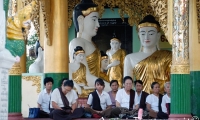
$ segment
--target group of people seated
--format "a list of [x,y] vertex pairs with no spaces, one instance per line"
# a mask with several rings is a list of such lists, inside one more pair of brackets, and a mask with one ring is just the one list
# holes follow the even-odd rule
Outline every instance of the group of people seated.
[[[117,80],[113,80],[109,83],[112,90],[109,92],[104,91],[105,84],[103,80],[99,78],[95,80],[95,90],[89,94],[88,98],[87,103],[84,107],[78,108],[78,97],[77,92],[73,89],[74,85],[73,81],[66,78],[62,79],[62,83],[61,86],[53,90],[52,91],[52,86],[54,82],[51,77],[46,77],[44,80],[45,89],[40,92],[37,103],[40,109],[39,116],[41,118],[47,118],[49,117],[55,120],[67,120],[84,117],[91,118],[91,117],[96,118],[102,118],[100,117],[109,118],[118,118],[124,116],[119,116],[124,110],[138,112],[141,108],[144,113],[145,110],[148,114],[148,118],[152,118],[167,119],[170,113],[170,82],[166,82],[164,86],[166,94],[163,96],[160,92],[160,86],[158,82],[153,82],[151,85],[152,90],[152,94],[149,94],[143,91],[143,83],[141,80],[137,80],[133,81],[133,79],[129,76],[123,77],[123,89],[118,89],[119,85]],[[134,87],[135,90],[133,90],[133,83]]]

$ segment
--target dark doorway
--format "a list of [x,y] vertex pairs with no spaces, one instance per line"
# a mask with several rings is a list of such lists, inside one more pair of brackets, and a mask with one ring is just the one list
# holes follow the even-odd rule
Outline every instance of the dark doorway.
[[98,30],[97,35],[92,39],[93,41],[99,49],[105,52],[109,49],[110,49],[110,41],[113,37],[113,33],[114,31],[117,37],[121,42],[121,48],[126,50],[127,54],[132,53],[133,48],[132,45],[132,25],[131,27],[128,23],[128,19],[126,18],[125,17],[124,21],[120,18],[113,18],[111,19],[99,19],[99,22],[100,26]]

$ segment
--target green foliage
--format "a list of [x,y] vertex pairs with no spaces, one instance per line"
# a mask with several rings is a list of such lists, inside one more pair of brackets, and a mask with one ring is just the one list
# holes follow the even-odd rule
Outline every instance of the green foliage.
[[27,56],[26,59],[26,70],[28,74],[29,70],[29,66],[34,62],[36,58],[33,58],[29,56]]
[[[32,37],[31,35],[27,42],[27,45],[31,47],[31,48],[34,47],[35,44],[38,39],[39,41],[39,38],[37,34],[33,34]],[[29,70],[29,66],[34,62],[36,58],[35,57],[27,56],[26,57],[26,69],[28,74]]]
[[32,36],[28,39],[27,44],[29,46],[33,47],[35,44],[38,39],[39,41],[39,38],[37,34],[32,34],[34,35],[30,35]]

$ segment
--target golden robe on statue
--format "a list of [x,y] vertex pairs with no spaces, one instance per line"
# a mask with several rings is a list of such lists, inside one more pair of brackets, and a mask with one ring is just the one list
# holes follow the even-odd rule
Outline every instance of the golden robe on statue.
[[115,52],[109,60],[110,60],[110,64],[111,63],[116,60],[120,61],[120,64],[116,66],[112,67],[109,69],[108,70],[107,74],[109,77],[110,82],[112,80],[117,80],[119,84],[120,87],[122,87],[123,71],[124,61],[126,54],[125,50],[121,49],[119,49],[119,50]]
[[171,51],[163,50],[159,50],[155,52],[152,55],[141,61],[134,67],[133,74],[136,78],[138,80],[142,80],[143,82],[143,90],[146,92],[151,93],[151,86],[152,82],[158,82],[160,85],[160,90],[162,94],[164,91],[164,83],[170,80],[170,71],[172,60],[172,53]]
[[80,63],[80,66],[78,70],[77,70],[73,73],[72,74],[72,79],[78,84],[84,83],[87,87],[86,74],[86,66],[84,64]]
[[101,57],[100,52],[97,48],[93,53],[87,56],[86,58],[90,72],[91,74],[97,77],[99,77],[100,69],[100,59]]
[[110,84],[110,82],[109,78],[107,74],[103,72],[100,72],[99,77],[107,82],[109,82]]

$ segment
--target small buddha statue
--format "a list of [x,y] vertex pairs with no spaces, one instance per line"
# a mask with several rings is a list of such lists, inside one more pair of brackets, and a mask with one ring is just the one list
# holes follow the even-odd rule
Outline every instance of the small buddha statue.
[[[81,0],[81,2],[77,5],[75,7],[73,13],[73,19],[74,25],[76,29],[77,33],[77,37],[70,41],[69,46],[69,51],[70,63],[72,63],[73,62],[74,50],[76,47],[77,46],[81,46],[83,49],[85,53],[85,57],[83,59],[81,63],[82,63],[85,65],[86,73],[86,78],[88,86],[94,86],[95,82],[96,79],[99,78],[100,70],[100,63],[101,57],[99,49],[98,49],[92,41],[92,37],[96,36],[99,27],[99,23],[98,21],[99,15],[97,7],[96,3],[95,5],[92,0]],[[111,90],[108,82],[105,81],[105,86],[104,90],[107,91]]]
[[88,96],[90,92],[91,92],[96,88],[93,86],[88,86],[88,83],[86,79],[86,67],[82,62],[85,57],[85,52],[81,46],[77,46],[74,50],[74,54],[73,58],[74,58],[73,62],[69,64],[69,78],[73,80],[74,81],[74,85],[79,95],[79,96],[86,97]]
[[108,82],[110,82],[108,77],[107,74],[108,58],[107,53],[106,55],[103,51],[99,51],[101,52],[101,65],[100,78]]
[[171,51],[164,50],[160,50],[159,45],[160,36],[161,36],[160,30],[160,26],[159,22],[155,20],[155,18],[151,15],[147,15],[138,25],[138,34],[140,39],[141,47],[139,52],[133,53],[130,54],[125,57],[124,68],[124,76],[130,76],[143,81],[144,85],[143,90],[149,93],[151,93],[151,83],[157,81],[155,82],[159,82],[161,88],[161,92],[165,91],[164,90],[163,85],[164,87],[164,83],[170,80],[170,70],[172,59],[172,55]]
[[36,52],[35,52],[37,56],[36,61],[35,59],[34,63],[32,63],[29,67],[29,73],[43,73],[44,71],[44,52],[39,43],[39,41],[37,41],[36,46]]
[[119,84],[119,87],[122,87],[123,71],[124,61],[126,54],[125,50],[121,49],[121,43],[119,39],[117,39],[115,33],[114,34],[114,35],[112,39],[111,38],[110,43],[111,49],[107,50],[106,54],[107,54],[109,59],[109,63],[107,67],[108,71],[107,73],[110,81],[113,80],[117,80]]

